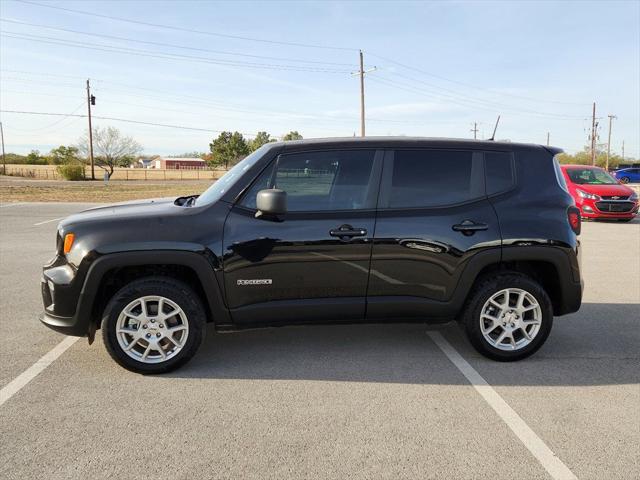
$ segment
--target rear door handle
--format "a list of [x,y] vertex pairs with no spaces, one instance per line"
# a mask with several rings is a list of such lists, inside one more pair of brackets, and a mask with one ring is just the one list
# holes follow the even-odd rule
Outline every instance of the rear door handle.
[[354,237],[359,237],[367,235],[367,230],[363,228],[355,228],[348,224],[344,224],[337,228],[329,231],[329,234],[334,237],[338,237],[342,240],[348,240]]
[[484,223],[477,223],[473,221],[469,220],[465,220],[458,224],[453,225],[452,228],[454,230],[462,233],[467,236],[472,235],[477,231],[484,231],[488,229],[488,225]]

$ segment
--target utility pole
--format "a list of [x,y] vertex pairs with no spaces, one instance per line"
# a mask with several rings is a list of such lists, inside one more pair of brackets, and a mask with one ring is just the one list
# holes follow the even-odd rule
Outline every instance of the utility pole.
[[593,106],[592,120],[591,143],[591,164],[595,167],[596,161],[596,104],[594,101]]
[[474,122],[474,128],[470,130],[474,135],[474,140],[477,139],[477,133],[478,131],[477,126],[477,122]]
[[550,132],[547,132],[547,136],[546,145],[549,146],[550,144]]
[[364,82],[364,78],[365,74],[369,73],[376,70],[376,66],[370,69],[365,71],[364,66],[363,52],[361,49],[359,52],[359,68],[358,72],[351,73],[354,75],[359,75],[360,79],[360,107],[361,133],[361,137],[365,137],[365,101]]
[[614,115],[608,114],[609,122],[608,138],[607,147],[607,152],[606,159],[605,170],[608,170],[609,166],[610,153],[611,137],[612,124],[612,120],[617,117]]
[[364,68],[363,53],[361,49],[359,52],[359,63],[360,67],[359,71],[360,77],[360,99],[361,103],[360,108],[361,112],[361,136],[365,138],[365,104],[364,81]]
[[622,146],[622,161],[624,161],[625,157],[625,142],[623,139]]
[[91,115],[91,106],[95,104],[95,97],[91,95],[90,90],[90,81],[88,78],[86,82],[87,96],[88,117],[89,135],[89,151],[91,167],[91,176],[92,180],[96,180],[95,179],[94,154],[93,153],[92,124]]
[[2,149],[2,155],[3,171],[3,175],[6,175],[6,161],[5,152],[4,139],[2,122],[0,122],[0,133]]

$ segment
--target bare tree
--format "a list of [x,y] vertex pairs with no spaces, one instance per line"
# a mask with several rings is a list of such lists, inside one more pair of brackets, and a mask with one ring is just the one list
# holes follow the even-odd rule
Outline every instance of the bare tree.
[[[123,136],[117,128],[111,127],[97,127],[93,129],[94,155],[96,165],[106,171],[110,179],[112,175],[115,167],[128,167],[134,159],[134,157],[142,151],[142,146],[131,137]],[[88,131],[79,139],[77,147],[79,151],[87,157],[89,144]]]

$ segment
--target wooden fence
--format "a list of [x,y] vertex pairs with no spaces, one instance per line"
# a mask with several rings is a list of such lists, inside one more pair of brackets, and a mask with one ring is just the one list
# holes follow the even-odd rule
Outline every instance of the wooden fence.
[[[127,168],[116,168],[110,180],[130,181],[128,180],[143,181],[194,180],[212,180],[220,178],[227,171],[223,169],[159,169]],[[6,171],[7,175],[38,179],[61,180],[63,179],[57,171],[55,165],[40,165],[6,164]],[[101,180],[104,178],[104,171],[96,166],[95,171],[96,179]],[[85,178],[91,178],[91,171],[90,167],[85,167]],[[0,164],[0,173],[2,173],[2,167]]]

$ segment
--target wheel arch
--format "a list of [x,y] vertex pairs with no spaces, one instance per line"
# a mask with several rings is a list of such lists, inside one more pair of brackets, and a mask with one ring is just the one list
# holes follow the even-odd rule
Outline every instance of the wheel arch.
[[110,253],[102,256],[93,262],[89,269],[80,294],[79,315],[87,320],[88,338],[92,339],[99,324],[102,312],[110,299],[123,285],[138,278],[161,275],[179,279],[188,284],[201,298],[208,321],[222,325],[230,323],[230,317],[224,301],[224,296],[215,272],[216,264],[205,253],[167,250],[155,250],[151,251],[137,251]]
[[478,256],[467,264],[454,295],[456,304],[463,308],[472,293],[473,286],[486,277],[502,273],[513,272],[525,274],[541,284],[551,299],[554,315],[561,315],[576,311],[580,306],[582,291],[581,282],[574,279],[574,266],[567,249],[553,246],[515,246],[511,247],[503,247],[501,258],[497,259],[490,256]]

